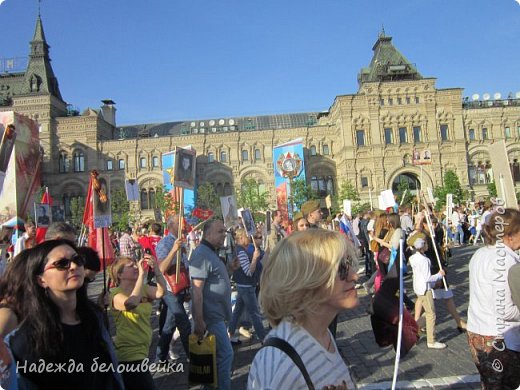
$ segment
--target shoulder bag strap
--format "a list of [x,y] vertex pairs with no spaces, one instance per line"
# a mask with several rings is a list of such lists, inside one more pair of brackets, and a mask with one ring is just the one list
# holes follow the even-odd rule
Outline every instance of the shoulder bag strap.
[[284,340],[276,337],[270,337],[265,340],[263,347],[269,346],[280,349],[287,355],[288,355],[301,372],[309,389],[310,390],[315,390],[315,388],[306,369],[300,356],[290,344]]

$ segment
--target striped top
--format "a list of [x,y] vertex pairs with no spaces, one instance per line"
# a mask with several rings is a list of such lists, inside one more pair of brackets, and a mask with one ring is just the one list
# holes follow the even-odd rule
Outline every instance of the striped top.
[[[269,333],[267,337],[277,337],[289,342],[300,356],[316,389],[320,389],[331,385],[340,386],[344,380],[347,389],[355,389],[348,369],[343,359],[339,353],[335,341],[333,341],[335,352],[329,352],[323,347],[303,328],[284,319],[280,324]],[[273,347],[264,347],[255,356],[249,375],[247,389],[252,390],[282,389],[301,390],[307,390],[308,388],[300,371],[290,358],[282,351]]]

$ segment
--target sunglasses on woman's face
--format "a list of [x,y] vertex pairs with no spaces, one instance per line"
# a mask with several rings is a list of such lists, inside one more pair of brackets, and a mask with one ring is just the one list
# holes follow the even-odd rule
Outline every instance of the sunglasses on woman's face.
[[349,258],[346,258],[342,259],[338,267],[338,275],[340,279],[340,280],[345,281],[349,278],[348,277],[351,267],[351,261]]
[[62,271],[70,269],[72,261],[73,262],[78,266],[81,267],[85,265],[85,261],[84,258],[76,254],[77,255],[74,255],[70,258],[62,258],[58,260],[55,261],[48,266],[43,269],[43,272],[50,269],[56,269]]

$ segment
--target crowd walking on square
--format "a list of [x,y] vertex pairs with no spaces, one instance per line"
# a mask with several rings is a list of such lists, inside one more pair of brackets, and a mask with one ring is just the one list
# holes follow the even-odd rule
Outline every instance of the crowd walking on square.
[[[0,279],[0,333],[14,362],[28,365],[41,359],[53,366],[73,360],[91,368],[93,362],[121,368],[105,372],[89,370],[75,374],[6,370],[1,385],[10,389],[32,386],[36,388],[59,388],[64,384],[80,389],[101,388],[154,389],[155,385],[150,370],[138,370],[149,359],[159,367],[177,361],[190,365],[189,334],[202,339],[208,334],[214,335],[216,343],[216,389],[230,389],[235,347],[240,345],[244,327],[261,346],[252,363],[247,387],[251,389],[286,388],[355,388],[354,381],[336,345],[337,315],[358,305],[357,290],[362,286],[374,300],[394,283],[402,242],[406,272],[412,276],[411,289],[404,292],[404,304],[418,330],[417,339],[425,335],[424,349],[441,350],[450,346],[436,335],[436,305],[442,301],[454,321],[457,333],[467,333],[468,346],[485,389],[512,389],[520,384],[520,286],[520,212],[496,204],[454,208],[451,216],[424,207],[415,213],[407,206],[386,210],[366,211],[351,217],[341,213],[326,220],[320,202],[314,200],[304,203],[290,225],[285,223],[283,213],[275,209],[270,223],[258,223],[251,234],[242,226],[226,226],[221,219],[210,219],[198,230],[178,229],[181,221],[178,215],[167,217],[165,233],[158,222],[109,236],[117,257],[107,269],[106,289],[96,304],[87,299],[87,290],[105,264],[94,249],[77,246],[75,228],[63,222],[51,224],[43,242],[35,243],[34,224],[28,223]],[[450,249],[461,245],[480,245],[470,261],[469,307],[467,323],[456,307],[450,283]],[[153,341],[152,316],[159,315],[159,332],[155,351],[150,350]],[[182,345],[183,357],[174,353],[176,340]],[[497,361],[503,366],[502,371],[496,369]],[[175,277],[177,270],[182,277],[179,282]]]

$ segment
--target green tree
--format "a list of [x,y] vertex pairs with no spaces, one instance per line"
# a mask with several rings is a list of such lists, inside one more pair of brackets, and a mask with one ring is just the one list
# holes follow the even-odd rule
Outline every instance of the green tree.
[[81,225],[82,223],[85,205],[85,201],[83,197],[82,196],[79,196],[71,198],[70,203],[71,221],[72,225],[76,226],[76,227]]
[[434,197],[439,199],[436,204],[437,209],[446,204],[446,195],[449,193],[453,194],[453,202],[456,204],[461,204],[467,199],[467,195],[465,198],[464,192],[461,186],[460,181],[456,173],[452,170],[447,170],[444,176],[444,185],[435,187],[434,192]]
[[157,187],[155,194],[155,203],[157,208],[161,211],[161,215],[164,217],[169,211],[173,210],[177,211],[178,209],[171,194],[166,190],[166,187]]
[[496,197],[498,196],[497,191],[496,184],[494,182],[487,184],[487,187],[489,194],[490,197]]
[[252,178],[248,179],[244,179],[241,184],[241,188],[237,192],[237,202],[239,207],[248,208],[253,212],[257,212],[268,208],[268,193],[265,191],[262,192],[260,186],[256,180]]
[[[410,192],[409,183],[406,179],[402,178],[401,178],[397,189],[398,203],[404,205],[411,205],[412,201],[413,201],[414,197]],[[404,200],[403,198],[404,195]]]
[[293,199],[293,203],[296,209],[300,209],[303,204],[308,200],[319,199],[319,196],[316,191],[313,190],[310,185],[308,185],[305,179],[301,178],[292,181],[292,185],[291,190]]
[[359,193],[356,188],[352,183],[351,181],[346,181],[341,184],[339,191],[339,196],[341,200],[345,200],[358,201],[360,200],[360,196]]
[[111,188],[111,194],[110,201],[111,205],[112,221],[112,226],[119,230],[123,230],[128,227],[131,223],[130,218],[130,205],[127,199],[126,194],[123,188],[119,187]]
[[205,183],[197,187],[197,199],[196,203],[197,207],[206,210],[212,210],[215,216],[221,216],[222,214],[220,202],[220,198],[216,192],[214,186],[210,183]]

